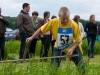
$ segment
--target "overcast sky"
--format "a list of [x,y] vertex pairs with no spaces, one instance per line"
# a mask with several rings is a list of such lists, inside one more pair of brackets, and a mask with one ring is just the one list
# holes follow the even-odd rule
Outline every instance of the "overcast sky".
[[22,10],[22,4],[27,2],[28,3],[29,3],[31,8],[29,14],[30,12],[30,16],[33,11],[37,11],[39,12],[39,16],[41,17],[43,16],[43,12],[46,11],[50,11],[51,15],[52,17],[52,15],[56,15],[56,16],[58,15],[58,11],[60,7],[65,6],[69,8],[71,15],[71,19],[72,17],[73,19],[74,15],[80,15],[81,18],[84,19],[88,20],[91,14],[94,14],[96,18],[96,20],[100,21],[100,0],[0,0],[0,6],[2,9],[2,15],[7,16],[13,16],[11,17],[16,16],[19,14],[20,10]]

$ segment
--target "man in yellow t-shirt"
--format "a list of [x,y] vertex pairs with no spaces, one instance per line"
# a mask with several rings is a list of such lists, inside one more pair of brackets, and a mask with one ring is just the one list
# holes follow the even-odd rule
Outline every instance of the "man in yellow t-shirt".
[[[79,31],[78,26],[74,21],[70,19],[70,13],[67,7],[61,7],[58,13],[59,18],[56,18],[51,20],[44,25],[36,31],[36,33],[29,38],[26,39],[26,43],[32,42],[30,41],[37,36],[42,33],[42,34],[48,32],[46,31],[51,31],[54,38],[55,39],[56,39],[55,45],[54,48],[53,56],[60,56],[61,52],[64,51],[62,52],[67,52],[67,56],[68,55],[78,54],[78,56],[74,57],[72,57],[72,59],[77,67],[79,64],[81,68],[82,66],[82,71],[85,72],[85,68],[84,63],[82,56],[82,50],[80,45],[79,44],[82,39],[80,34]],[[59,58],[55,59],[52,59],[51,62],[52,64],[56,63],[58,67],[60,66],[60,62],[61,62],[59,59]]]

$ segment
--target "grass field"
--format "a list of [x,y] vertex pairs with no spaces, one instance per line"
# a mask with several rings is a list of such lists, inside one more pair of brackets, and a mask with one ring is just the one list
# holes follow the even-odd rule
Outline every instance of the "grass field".
[[[0,75],[81,75],[81,71],[78,71],[76,67],[72,61],[69,61],[68,57],[66,60],[67,61],[62,61],[60,66],[57,70],[56,67],[52,67],[50,63],[50,60],[49,60],[46,62],[42,61],[44,62],[37,61],[31,62],[32,61],[21,63],[22,62],[18,63],[20,62],[14,63],[0,63]],[[85,61],[86,67],[86,74],[84,75],[100,75],[100,57],[99,53],[100,51],[96,51],[100,49],[99,47],[99,43],[97,41],[96,43],[95,50],[96,48],[95,52],[96,56],[95,54],[95,58],[91,58],[88,62],[87,60],[88,60],[86,53],[87,45],[86,40],[83,40],[83,45],[82,45],[84,52],[85,53],[83,57]],[[7,41],[5,47],[5,51],[6,59],[12,60],[10,59],[14,58],[18,58],[19,49],[20,47],[20,42],[18,41]],[[36,57],[39,57],[40,50],[41,46],[41,42],[38,42],[36,49],[36,54],[35,52]],[[49,50],[49,56],[51,56],[51,50]]]
[[[81,75],[81,72],[77,70],[77,69],[73,62],[68,60],[68,57],[66,61],[62,61],[61,64],[61,65],[56,71],[56,68],[52,68],[51,63],[50,65],[50,60],[49,60],[46,62],[41,62],[37,61],[31,62],[32,61],[21,63],[17,62],[19,63],[0,63],[0,75]],[[86,61],[86,74],[84,75],[100,75],[100,59],[99,61],[100,56],[96,55],[95,58],[90,59],[89,63],[88,61],[87,63],[87,58],[88,57],[84,56],[84,60]]]

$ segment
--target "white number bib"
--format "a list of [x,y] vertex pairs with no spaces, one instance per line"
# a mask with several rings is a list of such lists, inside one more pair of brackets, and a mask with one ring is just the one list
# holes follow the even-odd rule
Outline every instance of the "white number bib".
[[73,39],[72,28],[58,28],[58,49],[61,50],[62,50],[68,47],[73,41]]

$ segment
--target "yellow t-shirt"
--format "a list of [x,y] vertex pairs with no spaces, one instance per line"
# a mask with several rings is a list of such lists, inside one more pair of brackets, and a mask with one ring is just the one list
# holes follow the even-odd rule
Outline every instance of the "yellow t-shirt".
[[[70,28],[68,27],[72,26],[73,36],[73,41],[76,42],[80,42],[82,40],[81,36],[77,23],[76,23],[72,20],[70,19],[66,25],[62,25],[59,19],[60,18],[54,18],[56,19],[51,19],[51,20],[41,27],[41,29],[42,33],[46,33],[47,31],[51,31],[53,36],[54,37],[52,38],[57,40],[58,38],[57,33],[58,35],[58,27],[63,28]],[[81,46],[82,45],[78,45],[79,48],[82,54],[83,54],[83,52]],[[57,47],[58,43],[57,45],[57,41],[55,44],[55,47]],[[67,51],[70,49],[68,48],[65,50]]]

